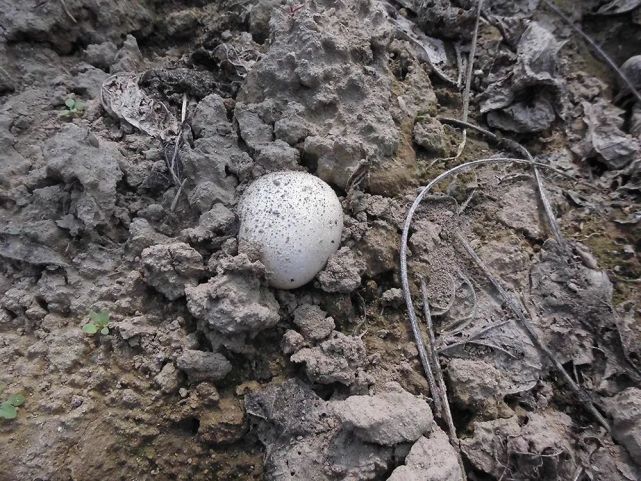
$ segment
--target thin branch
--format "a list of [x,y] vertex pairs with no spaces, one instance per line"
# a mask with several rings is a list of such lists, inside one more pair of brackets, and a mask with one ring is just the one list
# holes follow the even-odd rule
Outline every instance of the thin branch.
[[443,408],[443,417],[448,429],[448,433],[450,442],[457,452],[457,458],[461,471],[463,479],[465,480],[465,470],[460,451],[460,443],[457,436],[447,395],[447,391],[435,346],[435,339],[433,325],[429,307],[429,301],[425,279],[421,277],[420,281],[422,294],[425,320],[427,326],[429,354],[436,378],[436,382],[438,391],[434,395],[440,397],[440,401]]
[[484,0],[478,0],[476,12],[476,17],[468,63],[466,75],[466,81],[463,99],[463,115],[462,117],[463,121],[468,121],[469,109],[471,86],[473,75],[474,63],[477,46],[478,33],[481,15],[481,11],[483,6]]
[[463,236],[457,233],[456,236],[466,252],[496,290],[510,310],[512,311],[535,347],[547,357],[563,378],[570,388],[587,409],[591,412],[598,422],[610,432],[611,430],[609,423],[596,408],[590,397],[581,387],[576,384],[572,378],[563,367],[561,363],[552,352],[539,338],[525,313],[525,309],[518,300],[505,289],[500,283],[490,272],[476,253]]
[[[497,158],[480,159],[462,164],[454,167],[442,173],[430,182],[418,195],[409,210],[403,228],[400,252],[400,258],[401,280],[403,295],[407,307],[409,320],[421,363],[425,372],[431,392],[436,392],[435,388],[434,375],[431,368],[422,334],[419,327],[409,285],[407,262],[408,241],[410,228],[415,212],[424,198],[426,197],[434,186],[442,180],[458,172],[480,165],[495,163],[518,163],[528,165],[534,164],[545,168],[551,168],[545,164],[522,159],[508,158],[502,158]],[[435,397],[435,411],[439,413],[440,409]]]
[[180,196],[187,179],[184,179],[180,185],[171,205],[170,210],[172,212],[174,211],[177,205]]
[[[477,0],[476,18],[467,65],[465,86],[463,96],[463,109],[462,120],[466,122],[469,116],[469,108],[471,92],[471,87],[474,69],[474,63],[477,46],[479,28],[481,16],[481,11],[483,6],[484,0]],[[462,139],[458,146],[455,156],[443,159],[436,159],[446,161],[457,160],[461,156],[466,145],[467,137],[467,130],[464,129],[462,135]]]
[[[510,320],[505,320],[496,322],[484,327],[479,330],[475,332],[470,332],[466,340],[472,340],[480,338],[484,334],[498,327],[500,327],[510,322]],[[437,349],[442,347],[447,348],[454,345],[454,343],[447,345],[447,337],[452,338],[455,334],[448,333],[445,336],[441,336],[437,342]],[[461,345],[466,342],[463,341],[456,343]]]

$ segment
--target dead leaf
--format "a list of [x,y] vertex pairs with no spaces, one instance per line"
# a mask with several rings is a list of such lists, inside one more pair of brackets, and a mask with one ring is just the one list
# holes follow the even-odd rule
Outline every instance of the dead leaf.
[[179,130],[178,121],[163,103],[152,98],[139,87],[139,80],[145,74],[118,73],[106,79],[103,83],[101,89],[101,101],[104,108],[109,114],[128,123],[151,136],[165,141],[176,136]]

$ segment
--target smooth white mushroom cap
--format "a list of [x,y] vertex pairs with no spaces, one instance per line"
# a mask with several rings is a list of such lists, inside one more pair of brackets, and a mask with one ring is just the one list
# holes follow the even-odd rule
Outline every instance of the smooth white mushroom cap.
[[268,174],[260,178],[248,187],[240,202],[239,209],[240,224],[239,237],[240,243],[248,243],[260,251],[262,263],[266,266],[270,283],[274,288],[291,289],[299,287],[310,281],[324,266],[329,258],[339,247],[343,225],[343,211],[339,200],[329,185],[313,175],[304,172],[290,171],[283,171]]

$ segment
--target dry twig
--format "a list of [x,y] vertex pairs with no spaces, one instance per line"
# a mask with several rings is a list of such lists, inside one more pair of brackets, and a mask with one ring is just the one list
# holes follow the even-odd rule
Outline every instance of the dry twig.
[[[469,108],[471,92],[471,85],[473,78],[474,61],[476,52],[479,26],[481,18],[481,13],[484,1],[485,0],[478,0],[476,12],[476,16],[475,25],[473,33],[468,62],[467,61],[465,88],[463,95],[463,108],[462,121],[467,122],[469,115]],[[457,160],[461,156],[466,145],[467,137],[467,130],[463,129],[462,139],[457,149],[456,154],[452,157],[441,159],[437,159],[431,163],[433,164],[438,161],[443,160],[447,161],[452,160]]]
[[450,442],[457,452],[457,458],[464,480],[465,478],[465,470],[460,452],[460,445],[455,429],[447,395],[447,391],[435,346],[435,338],[432,320],[429,307],[429,303],[427,291],[427,286],[424,278],[420,278],[421,290],[423,300],[424,314],[428,336],[428,345],[430,361],[435,374],[437,391],[433,394],[434,398],[439,397],[441,405],[443,409],[442,414],[448,430],[448,434]]

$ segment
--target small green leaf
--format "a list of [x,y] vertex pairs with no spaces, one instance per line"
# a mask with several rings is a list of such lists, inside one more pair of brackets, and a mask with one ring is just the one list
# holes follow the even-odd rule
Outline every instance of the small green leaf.
[[85,109],[85,105],[84,103],[80,101],[76,101],[75,104],[75,110],[77,110],[79,112],[84,110]]
[[7,402],[6,402],[0,405],[0,418],[9,419],[7,420],[15,419],[17,416],[17,411],[16,407],[12,405]]
[[83,331],[86,333],[90,334],[94,334],[99,331],[95,323],[88,323],[83,326]]
[[103,327],[100,332],[103,335],[108,335],[109,333],[109,328],[107,327]]
[[15,407],[21,406],[25,401],[25,396],[19,393],[18,394],[14,394],[10,396],[6,402],[10,404]]
[[91,311],[89,314],[90,319],[96,323],[97,324],[103,326],[109,323],[109,313],[106,311],[102,310],[98,312]]
[[74,109],[75,106],[76,108],[76,100],[72,98],[68,98],[67,100],[66,98],[65,104],[70,110]]

